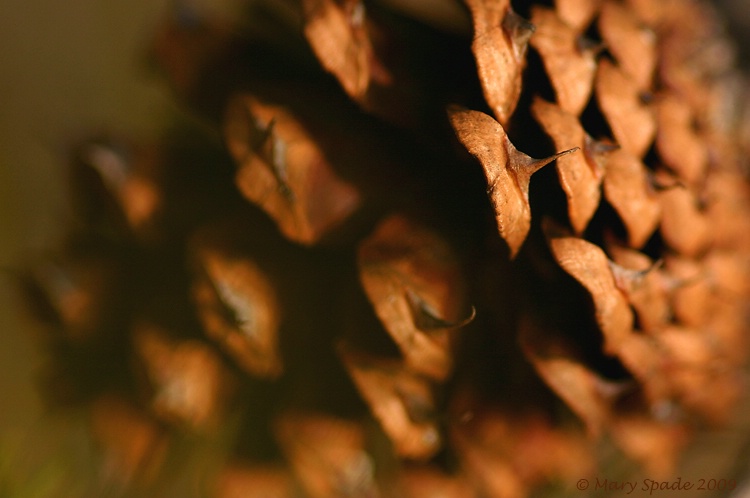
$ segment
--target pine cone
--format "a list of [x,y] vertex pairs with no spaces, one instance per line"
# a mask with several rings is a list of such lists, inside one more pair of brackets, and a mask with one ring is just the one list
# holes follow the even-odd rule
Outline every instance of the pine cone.
[[51,402],[90,407],[93,436],[106,456],[110,478],[150,490],[179,460],[185,434],[226,441],[221,470],[206,464],[203,485],[219,497],[523,497],[541,489],[567,491],[603,464],[602,444],[610,443],[654,478],[669,478],[696,430],[728,422],[744,391],[750,282],[750,195],[746,106],[730,46],[710,5],[690,0],[556,0],[553,5],[528,1],[484,0],[421,2],[342,0],[248,1],[234,19],[181,6],[166,15],[149,54],[196,122],[178,124],[148,145],[106,136],[80,144],[69,167],[77,220],[57,258],[31,271],[23,283],[50,332],[45,339],[51,351],[46,387]]

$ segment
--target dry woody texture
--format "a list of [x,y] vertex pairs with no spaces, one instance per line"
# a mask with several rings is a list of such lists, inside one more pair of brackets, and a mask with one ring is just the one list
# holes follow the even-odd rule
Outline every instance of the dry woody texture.
[[742,75],[734,68],[734,53],[710,4],[691,0],[443,0],[432,2],[340,0],[244,1],[233,15],[181,5],[165,15],[148,54],[189,114],[148,144],[108,135],[81,142],[69,163],[73,216],[68,235],[55,255],[25,272],[22,283],[47,332],[40,340],[50,352],[42,383],[51,405],[87,407],[92,435],[104,457],[106,479],[145,493],[178,463],[185,436],[222,440],[223,456],[200,478],[203,491],[216,497],[521,498],[536,492],[567,492],[578,479],[597,473],[603,441],[657,479],[671,476],[691,438],[703,428],[727,423],[744,394],[750,323],[750,123]]

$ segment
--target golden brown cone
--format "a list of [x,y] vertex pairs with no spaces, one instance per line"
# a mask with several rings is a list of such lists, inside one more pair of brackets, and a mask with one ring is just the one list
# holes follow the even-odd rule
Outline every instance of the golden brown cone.
[[160,212],[164,208],[162,195],[156,175],[162,159],[158,150],[154,147],[141,147],[134,151],[131,157],[126,157],[121,151],[104,143],[91,142],[81,149],[81,159],[99,175],[106,188],[119,205],[126,222],[134,232],[143,235],[154,229],[154,223]]
[[399,481],[400,485],[399,494],[393,494],[391,498],[398,498],[404,496],[410,498],[477,498],[477,493],[464,475],[448,475],[437,468],[426,466],[405,469],[400,475]]
[[[224,433],[225,408],[235,409],[242,431],[233,453],[274,466],[280,449],[292,468],[243,465],[224,472],[223,493],[395,498],[444,492],[460,496],[527,496],[551,480],[568,484],[589,476],[596,443],[580,431],[612,436],[626,454],[648,464],[650,474],[667,472],[678,456],[687,427],[720,422],[742,392],[743,366],[746,361],[750,190],[741,162],[749,146],[736,137],[742,97],[724,95],[738,90],[726,44],[716,41],[716,23],[693,0],[563,0],[516,3],[537,29],[514,13],[508,0],[450,0],[468,25],[446,34],[388,0],[366,3],[359,0],[251,1],[252,24],[233,31],[225,52],[226,31],[197,23],[193,37],[170,39],[167,66],[182,97],[196,92],[211,103],[213,120],[231,92],[242,92],[228,106],[225,140],[239,171],[220,162],[198,173],[180,163],[162,170],[159,156],[142,171],[99,167],[114,198],[116,220],[90,215],[74,228],[107,240],[119,255],[104,265],[127,266],[121,316],[96,316],[97,292],[113,282],[74,282],[71,295],[63,278],[49,282],[64,333],[52,333],[57,363],[74,371],[53,380],[86,401],[112,389],[135,392],[160,424]],[[269,225],[252,224],[236,235],[247,253],[211,243],[192,248],[193,273],[182,267],[189,233],[250,214],[272,219],[284,237],[304,247],[292,247]],[[554,150],[580,148],[579,153],[560,157],[557,174],[538,174],[529,197],[531,175],[553,158],[536,161],[514,147],[540,155],[553,142]],[[136,450],[119,441],[126,480],[146,461],[142,435],[128,429]],[[169,182],[200,183],[184,197],[197,206],[185,217]],[[139,234],[164,209],[180,226],[155,226],[161,238],[145,240]],[[449,408],[474,393],[475,404],[455,417]],[[89,386],[79,378],[96,376],[99,358],[113,364]],[[248,394],[247,403],[227,403],[234,388]],[[219,40],[196,46],[206,26]],[[443,111],[449,102],[484,111],[488,114],[451,107],[448,122]],[[464,148],[480,161],[485,179],[473,168]],[[169,259],[178,267],[164,275],[156,265]],[[122,345],[136,360],[107,350]],[[570,228],[551,227],[550,220],[569,221]],[[335,351],[342,335],[352,348]],[[146,273],[151,287],[143,290],[138,278]],[[275,428],[278,448],[266,430]],[[481,195],[488,184],[491,204]],[[278,343],[284,344],[284,372]]]
[[633,414],[620,417],[614,423],[612,429],[612,437],[622,449],[630,456],[644,465],[651,478],[657,480],[666,479],[674,474],[676,458],[684,448],[688,435],[684,426],[658,422],[644,415]]
[[459,139],[471,154],[478,159],[484,170],[488,185],[488,192],[495,210],[496,220],[500,234],[509,246],[511,259],[516,256],[527,235],[531,225],[531,211],[528,195],[530,179],[535,172],[559,157],[577,151],[575,147],[544,159],[534,159],[517,150],[510,141],[501,124],[484,113],[456,108],[451,108],[448,113],[454,129]]
[[698,261],[674,255],[665,256],[665,269],[674,282],[674,288],[672,292],[672,308],[675,319],[678,323],[688,327],[702,327],[707,321],[711,311],[711,287],[704,266]]
[[661,331],[657,336],[658,342],[663,349],[666,356],[666,361],[680,367],[703,369],[710,367],[711,362],[716,358],[716,352],[709,336],[701,331],[672,325]]
[[580,33],[565,23],[553,10],[540,7],[533,7],[531,21],[537,28],[530,40],[530,45],[540,53],[547,74],[555,91],[557,103],[563,110],[575,116],[580,115],[591,96],[596,69],[595,51],[582,49],[580,42]]
[[475,413],[475,417],[455,427],[451,435],[463,468],[466,473],[487,496],[524,497],[537,485],[557,478],[565,481],[589,474],[593,468],[590,452],[590,446],[583,435],[572,430],[566,432],[554,428],[542,417],[533,413],[513,416],[493,408],[483,408],[481,412]]
[[321,150],[304,127],[289,110],[279,106],[269,104],[249,95],[237,96],[229,106],[225,121],[225,135],[228,147],[238,166],[236,181],[241,193],[248,199],[258,205],[274,219],[282,233],[291,240],[306,245],[315,244],[334,228],[344,222],[361,204],[361,195],[355,187],[337,175]]
[[158,327],[145,322],[137,325],[134,334],[135,347],[153,389],[153,394],[150,401],[154,413],[163,420],[187,426],[199,430],[213,430],[225,414],[228,397],[232,389],[232,378],[215,352],[205,344],[194,340],[172,340]]
[[[584,231],[599,205],[601,195],[600,188],[602,176],[598,170],[598,165],[592,163],[587,154],[578,153],[559,157],[556,162],[556,168],[561,186],[565,192],[568,204],[568,216],[572,227],[575,233],[580,235]],[[536,120],[540,122],[546,133],[553,139],[556,149],[562,149],[566,147],[575,146],[585,150],[587,142],[585,132],[575,116],[566,111],[562,108],[540,99],[535,99],[532,105],[532,112]]]
[[522,85],[522,74],[525,67],[525,55],[529,37],[533,31],[533,26],[523,21],[512,11],[509,0],[464,0],[471,12],[474,26],[474,39],[472,47],[477,64],[479,79],[483,89],[485,98],[498,121],[503,124],[507,124],[518,102]]
[[435,403],[431,385],[428,380],[408,370],[402,361],[398,360],[375,358],[352,351],[343,345],[339,350],[340,357],[362,396],[394,445],[394,451],[403,458],[417,460],[426,460],[433,456],[442,447],[443,441],[436,421],[433,417]]
[[549,222],[544,222],[545,233],[553,256],[561,268],[583,285],[590,294],[594,303],[596,320],[604,336],[604,351],[610,354],[617,354],[623,347],[625,342],[633,332],[634,317],[629,305],[617,285],[608,259],[603,250],[594,244],[583,239],[563,234]]
[[651,0],[626,0],[626,4],[643,24],[652,28],[662,27],[666,17],[676,9],[678,10],[686,3],[681,0],[663,0],[659,2],[655,2]]
[[208,337],[217,342],[250,375],[275,378],[282,373],[283,363],[279,352],[278,337],[281,318],[281,312],[276,290],[268,277],[252,259],[228,256],[215,249],[207,247],[197,251],[198,264],[204,274],[196,277],[192,290],[199,317]]
[[573,412],[585,423],[588,433],[592,436],[599,436],[607,425],[613,400],[612,394],[616,391],[615,386],[611,386],[583,363],[571,346],[561,339],[546,331],[538,330],[538,326],[532,323],[529,318],[521,323],[520,340],[525,355],[547,386],[560,397]]
[[358,256],[360,281],[381,322],[400,349],[409,368],[438,381],[445,380],[453,369],[455,333],[472,315],[467,304],[466,287],[458,260],[452,248],[436,233],[413,222],[401,215],[393,215],[380,223],[372,234],[359,245]]
[[750,216],[748,206],[750,206],[750,189],[743,174],[737,171],[715,170],[708,176],[705,189],[706,213],[712,220],[714,247],[731,250],[743,248],[750,248]]
[[290,471],[284,468],[267,465],[255,465],[247,463],[239,463],[235,462],[228,465],[220,471],[215,487],[215,493],[211,495],[217,498],[292,498],[295,492],[294,481]]
[[640,248],[644,246],[658,226],[662,213],[662,209],[659,200],[650,184],[646,169],[642,162],[626,150],[620,149],[607,154],[605,161],[605,174],[603,182],[604,196],[621,218],[627,230],[628,236],[628,244],[634,248]]
[[643,26],[631,11],[619,2],[611,0],[604,0],[598,21],[598,27],[606,47],[614,56],[622,70],[630,76],[641,90],[646,91],[650,89],[657,61],[656,35],[652,30]]
[[655,333],[665,326],[671,318],[671,313],[669,299],[669,285],[659,262],[654,263],[646,255],[631,249],[610,244],[607,249],[613,260],[612,269],[618,286],[625,294],[629,302],[636,312],[640,329],[647,333]]
[[[735,371],[718,368],[711,370],[686,370],[675,372],[676,383],[682,381],[683,394],[681,401],[684,405],[698,415],[709,424],[719,427],[728,425],[736,414],[734,408],[740,403],[745,395],[747,384],[745,379]],[[683,374],[686,378],[683,382]]]
[[734,51],[726,40],[717,35],[720,28],[714,12],[704,2],[679,2],[680,8],[668,9],[662,20],[660,45],[660,77],[664,86],[686,100],[698,119],[710,123],[712,92],[712,86],[718,82],[717,76],[726,74],[734,64]]
[[474,484],[480,491],[480,495],[514,498],[523,498],[527,496],[528,490],[516,473],[512,465],[502,457],[489,454],[481,448],[471,444],[456,443],[457,450],[461,455],[463,465]]
[[284,413],[275,423],[274,431],[286,457],[307,494],[311,498],[324,498],[349,496],[378,497],[377,491],[375,487],[373,462],[365,450],[365,434],[361,425],[353,421],[319,413]]
[[[744,300],[730,302],[720,299],[715,301],[710,317],[705,321],[705,330],[709,331],[716,344],[717,349],[721,352],[722,357],[726,359],[727,365],[742,365],[748,358],[748,343],[746,323],[746,309]],[[737,373],[737,371],[730,368],[727,373]]]
[[555,0],[554,5],[559,17],[570,26],[580,33],[586,29],[598,11],[602,0]]
[[656,146],[663,163],[677,174],[678,178],[688,186],[695,186],[702,185],[708,165],[708,150],[700,136],[695,132],[692,113],[687,103],[674,96],[666,95],[659,98],[657,105],[657,111],[658,131],[656,139]]
[[377,62],[367,28],[365,6],[361,0],[346,0],[339,2],[332,0],[303,0],[306,21],[304,33],[324,69],[335,75],[346,92],[354,101],[365,103],[367,92],[373,80],[383,84],[389,81],[390,77],[384,68]]
[[662,235],[667,245],[680,254],[690,257],[695,257],[706,251],[712,242],[711,222],[699,207],[697,198],[686,188],[677,187],[661,191],[658,195],[661,206],[662,214],[660,229]]
[[652,143],[656,133],[656,121],[653,110],[642,101],[641,91],[636,82],[618,67],[608,60],[602,59],[599,63],[595,83],[595,91],[598,103],[617,142],[626,151],[639,158],[643,158]]
[[713,250],[706,257],[704,261],[707,273],[715,292],[732,300],[746,298],[750,292],[750,255],[743,253],[738,253],[734,251],[725,251]]
[[648,405],[654,407],[668,400],[672,392],[670,381],[663,374],[663,355],[659,348],[658,341],[651,336],[635,333],[623,341],[622,347],[618,353],[618,358],[626,368],[640,384]]
[[157,477],[166,457],[169,442],[163,428],[155,421],[130,403],[117,396],[105,395],[93,401],[91,408],[91,430],[94,441],[101,449],[103,460],[103,470],[105,478],[122,484],[147,483]]

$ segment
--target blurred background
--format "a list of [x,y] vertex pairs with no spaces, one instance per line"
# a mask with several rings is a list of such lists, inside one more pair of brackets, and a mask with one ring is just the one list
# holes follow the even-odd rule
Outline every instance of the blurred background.
[[[39,355],[33,344],[34,325],[24,313],[6,270],[42,255],[48,248],[56,245],[65,221],[67,207],[64,169],[66,149],[74,139],[101,131],[123,132],[137,136],[151,133],[161,127],[171,104],[166,89],[146,68],[143,55],[156,21],[166,7],[166,0],[139,0],[119,1],[81,0],[58,2],[43,0],[1,0],[0,5],[0,174],[0,302],[0,496],[46,496],[41,492],[8,489],[9,460],[20,454],[38,453],[42,459],[54,454],[65,432],[49,423],[52,418],[44,413],[34,385]],[[21,448],[35,446],[34,452],[26,452]]]
[[[156,22],[168,6],[167,0],[130,0],[126,1],[72,0],[61,2],[45,0],[0,0],[0,267],[5,270],[42,256],[49,247],[54,247],[64,225],[67,210],[64,170],[66,147],[77,138],[102,131],[122,132],[135,137],[151,134],[160,128],[174,108],[166,87],[146,67],[144,54]],[[23,314],[11,281],[3,273],[0,282],[0,496],[9,496],[2,491],[4,466],[9,454],[17,455],[18,448],[33,445],[43,454],[54,454],[64,432],[45,413],[33,384],[39,356],[33,345],[34,324]],[[718,3],[730,19],[744,66],[748,67],[747,46],[750,37],[750,0],[724,0]]]

